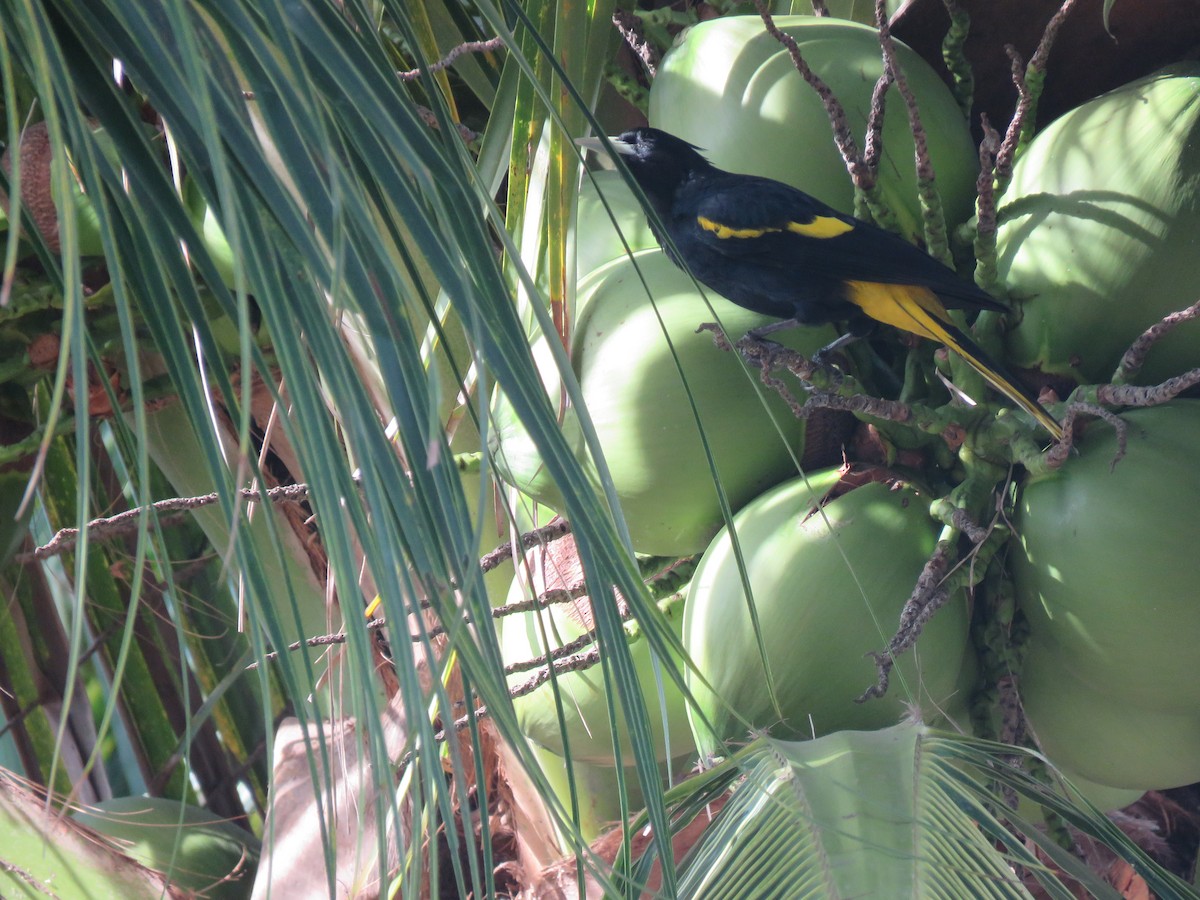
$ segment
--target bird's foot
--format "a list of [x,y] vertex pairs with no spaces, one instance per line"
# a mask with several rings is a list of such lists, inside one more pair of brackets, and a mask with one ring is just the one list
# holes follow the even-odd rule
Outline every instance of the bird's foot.
[[747,364],[766,371],[773,369],[781,356],[794,352],[780,343],[770,340],[754,337],[748,333],[736,342],[735,346],[737,350]]
[[836,347],[830,346],[817,351],[811,356],[810,362],[814,372],[819,372],[832,380],[834,384],[839,384],[849,372],[849,359]]
[[[746,333],[743,339],[751,339],[757,341],[764,341],[766,335],[779,331],[795,327],[801,323],[794,318],[769,323],[749,330]],[[772,340],[770,343],[775,344]]]

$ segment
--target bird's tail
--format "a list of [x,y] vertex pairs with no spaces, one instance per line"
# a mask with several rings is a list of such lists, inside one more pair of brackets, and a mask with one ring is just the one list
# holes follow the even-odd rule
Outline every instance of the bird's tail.
[[952,324],[943,323],[946,334],[941,340],[961,357],[995,389],[1010,399],[1027,412],[1048,431],[1056,442],[1063,438],[1062,426],[1041,405],[1034,394],[1003,367],[986,356],[980,347]]
[[944,344],[960,356],[994,388],[1026,411],[1049,432],[1057,442],[1063,435],[1061,426],[1040,404],[1035,395],[1004,367],[992,360],[976,343],[953,324],[941,302],[933,292],[923,286],[895,285],[864,282],[850,282],[847,294],[849,300],[872,319]]

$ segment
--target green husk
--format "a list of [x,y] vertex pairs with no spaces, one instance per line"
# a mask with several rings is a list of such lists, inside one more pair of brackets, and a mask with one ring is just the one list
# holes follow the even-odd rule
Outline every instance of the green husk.
[[[1108,383],[1128,346],[1146,329],[1170,313],[1193,304],[1200,292],[1200,261],[1195,240],[1200,228],[1200,64],[1177,65],[1115,90],[1060,117],[1035,138],[1015,166],[1012,182],[999,213],[998,275],[1020,308],[1021,322],[1006,338],[1011,362],[1087,383]],[[1138,380],[1144,384],[1156,383],[1200,365],[1200,325],[1188,324],[1156,343]]]

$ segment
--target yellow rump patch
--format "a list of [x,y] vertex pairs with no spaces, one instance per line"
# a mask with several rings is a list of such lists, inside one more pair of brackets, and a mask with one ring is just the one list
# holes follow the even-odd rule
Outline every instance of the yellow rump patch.
[[835,237],[852,230],[854,226],[839,219],[831,217],[815,217],[809,222],[805,223],[794,221],[788,222],[786,227],[738,228],[725,225],[703,216],[698,216],[697,221],[701,228],[714,234],[719,239],[739,238],[744,239],[756,238],[768,233],[780,233],[786,231],[809,237],[822,239]]
[[948,318],[942,303],[931,290],[920,286],[848,281],[848,300],[859,308],[871,319],[929,339],[953,345],[945,328]]
[[847,299],[871,319],[943,344],[959,355],[994,388],[1012,400],[1046,428],[1055,440],[1062,440],[1063,432],[1060,424],[1020,387],[992,368],[987,360],[979,356],[980,351],[954,325],[939,298],[930,289],[920,286],[848,281]]
[[1006,381],[964,343],[967,339],[952,322],[941,301],[930,289],[915,285],[903,285],[849,281],[849,300],[872,319],[910,333],[944,344],[964,359],[993,386],[1028,409],[1029,400],[1021,396],[1020,390]]

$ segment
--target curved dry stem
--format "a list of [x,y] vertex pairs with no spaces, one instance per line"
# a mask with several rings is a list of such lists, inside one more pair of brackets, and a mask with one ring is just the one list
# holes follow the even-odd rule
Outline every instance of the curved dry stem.
[[953,80],[952,89],[964,117],[969,119],[973,102],[974,80],[972,68],[965,55],[964,49],[970,26],[970,17],[957,0],[942,0],[951,20],[951,25],[942,43],[942,57]]
[[895,42],[891,34],[886,15],[886,3],[882,0],[876,0],[876,22],[879,33],[879,39],[886,71],[894,82],[904,101],[914,141],[917,173],[919,181],[933,181],[934,173],[928,150],[927,136],[921,120],[918,104],[896,55]]
[[[781,344],[747,335],[733,344],[716,323],[704,323],[696,330],[710,332],[717,349],[739,352],[748,365],[759,370],[762,383],[780,395],[798,418],[806,418],[818,409],[855,412],[883,421],[910,423],[923,419],[936,420],[934,411],[896,401],[886,400],[859,393],[856,380]],[[803,404],[793,396],[783,381],[772,375],[778,369],[786,370],[804,384],[809,398]]]
[[1111,380],[1114,385],[1124,385],[1138,374],[1143,366],[1147,355],[1156,343],[1180,325],[1200,317],[1200,299],[1197,302],[1184,309],[1171,313],[1142,333],[1129,348],[1123,356]]
[[488,40],[482,41],[471,41],[460,44],[452,48],[443,58],[432,63],[428,67],[396,72],[396,77],[403,82],[415,81],[426,74],[432,74],[447,68],[465,53],[486,53],[499,51],[505,49],[504,39],[499,35]]
[[1074,446],[1075,430],[1074,425],[1079,416],[1086,415],[1102,419],[1110,424],[1115,430],[1117,441],[1117,451],[1112,463],[1113,468],[1125,454],[1127,446],[1128,425],[1114,413],[1096,404],[1080,401],[1072,401],[1067,404],[1066,412],[1062,422],[1064,438],[1044,453],[1044,465],[1046,470],[1053,470],[1062,466],[1069,457]]
[[1130,385],[1102,385],[1097,387],[1095,393],[1097,400],[1102,403],[1115,406],[1145,407],[1160,405],[1170,401],[1184,391],[1200,383],[1200,367],[1183,373],[1156,385],[1143,387]]
[[1051,18],[1028,65],[1024,64],[1016,50],[1010,44],[1005,48],[1012,63],[1012,78],[1019,97],[1017,108],[1011,122],[998,160],[997,179],[1002,185],[1006,185],[1011,174],[1012,163],[1018,150],[1029,142],[1032,137],[1036,119],[1037,105],[1041,94],[1050,53],[1059,32],[1066,19],[1078,4],[1078,0],[1065,0]]
[[992,127],[987,115],[983,114],[980,121],[983,134],[979,149],[980,172],[977,178],[976,223],[973,249],[976,260],[975,282],[982,288],[991,292],[999,283],[996,255],[997,228],[996,177],[997,157],[1001,144],[1000,134]]
[[[147,506],[139,506],[108,517],[98,517],[88,523],[89,540],[102,540],[138,531],[140,516],[145,512]],[[14,560],[19,563],[39,561],[74,550],[78,542],[79,528],[63,528],[54,534],[50,541],[30,551],[14,555]],[[303,502],[308,498],[308,484],[291,484],[272,488],[265,491],[250,489],[239,489],[236,493],[241,500],[248,502]],[[148,507],[159,513],[182,513],[218,503],[221,499],[217,492],[190,497],[168,498],[154,502]],[[169,525],[183,520],[183,515],[173,515],[160,520],[160,525]]]
[[786,48],[798,72],[817,93],[830,118],[834,133],[834,141],[846,164],[856,187],[865,191],[869,190],[875,185],[875,172],[867,167],[851,131],[844,108],[827,83],[812,70],[804,59],[795,39],[778,29],[766,0],[755,0],[755,7],[763,21],[766,31]]
[[892,82],[891,73],[885,69],[878,79],[873,89],[868,120],[868,126],[864,142],[864,152],[863,157],[864,165],[871,171],[877,171],[883,150],[882,132],[885,121],[886,106],[885,101],[887,92]]
[[[569,533],[571,529],[570,524],[566,519],[557,517],[546,525],[528,532],[521,534],[518,541],[522,549],[526,550],[547,544]],[[481,569],[486,574],[513,557],[513,543],[509,542],[501,545],[480,558]]]
[[913,591],[901,612],[898,629],[883,651],[870,653],[877,669],[877,681],[855,700],[859,703],[884,696],[888,690],[891,672],[898,656],[914,646],[927,622],[951,597],[946,581],[947,575],[955,561],[954,540],[940,541],[919,576]]

